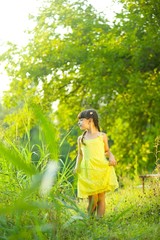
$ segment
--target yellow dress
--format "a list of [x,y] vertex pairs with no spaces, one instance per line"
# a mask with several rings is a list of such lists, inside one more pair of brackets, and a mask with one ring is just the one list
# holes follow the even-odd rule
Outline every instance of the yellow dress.
[[103,135],[99,135],[99,136],[93,139],[84,140],[85,145],[81,143],[81,147],[83,155],[83,158],[80,166],[80,170],[78,174],[78,188],[77,186],[78,193],[78,197],[81,198],[85,198],[91,195],[109,191],[114,190],[119,187],[118,186],[117,177],[116,178],[115,170],[113,166],[109,166],[109,163],[106,158],[104,152],[104,148]]

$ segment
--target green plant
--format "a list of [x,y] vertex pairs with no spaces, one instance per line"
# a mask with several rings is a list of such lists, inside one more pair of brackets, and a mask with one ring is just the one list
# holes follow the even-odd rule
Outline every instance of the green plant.
[[137,182],[133,184],[129,181],[125,180],[125,186],[118,191],[106,195],[106,214],[103,219],[89,218],[86,211],[87,203],[86,199],[77,201],[74,184],[75,180],[72,172],[73,164],[69,159],[69,153],[63,161],[59,158],[59,146],[61,146],[56,137],[56,130],[48,117],[36,106],[32,106],[32,110],[35,114],[37,123],[44,135],[43,142],[39,148],[41,154],[40,163],[35,163],[31,161],[31,150],[28,144],[24,146],[19,144],[15,145],[9,141],[1,143],[1,172],[0,176],[1,180],[0,211],[0,239],[27,239],[48,240],[52,239],[59,240],[88,240],[92,239],[97,240],[131,240],[135,239],[140,240],[148,240],[150,239],[157,240],[160,233],[159,226],[159,217],[160,209],[158,192],[150,188],[146,189],[146,193],[143,194],[142,189],[137,187]]

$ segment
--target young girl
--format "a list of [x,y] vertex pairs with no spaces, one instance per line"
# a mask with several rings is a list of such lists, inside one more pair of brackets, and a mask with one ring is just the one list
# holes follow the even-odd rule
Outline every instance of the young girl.
[[[81,112],[78,116],[79,120],[78,123],[81,130],[84,130],[84,133],[78,137],[78,155],[76,161],[75,171],[78,175],[78,198],[84,198],[88,197],[88,211],[89,215],[93,214],[97,211],[97,217],[103,217],[105,212],[105,192],[109,191],[114,190],[118,188],[118,184],[113,165],[114,166],[116,165],[116,161],[113,155],[109,149],[108,142],[106,134],[100,131],[98,116],[97,112],[93,109],[89,109]],[[106,156],[110,157],[108,162]]]

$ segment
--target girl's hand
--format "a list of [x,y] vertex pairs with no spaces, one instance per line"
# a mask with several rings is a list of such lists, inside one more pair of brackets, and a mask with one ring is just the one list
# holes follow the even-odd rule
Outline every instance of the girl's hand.
[[113,154],[111,153],[113,152],[108,151],[110,152],[106,151],[105,154],[105,156],[109,156],[109,166],[116,166],[117,163],[115,158]]
[[116,166],[117,163],[114,156],[113,157],[113,153],[112,155],[109,159],[109,165],[112,166]]
[[109,160],[109,166],[116,166],[117,163],[116,160]]

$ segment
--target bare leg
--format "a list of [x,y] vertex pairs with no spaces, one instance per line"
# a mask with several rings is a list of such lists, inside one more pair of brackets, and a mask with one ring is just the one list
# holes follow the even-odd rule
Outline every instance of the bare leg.
[[88,214],[90,215],[94,215],[97,208],[98,196],[98,194],[90,196],[88,198],[88,204],[89,202],[88,207]]
[[98,196],[97,211],[97,217],[103,217],[105,212],[105,192],[101,193],[99,193]]

